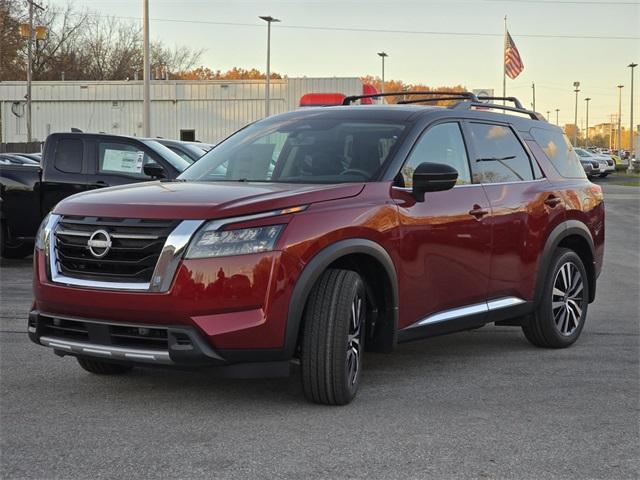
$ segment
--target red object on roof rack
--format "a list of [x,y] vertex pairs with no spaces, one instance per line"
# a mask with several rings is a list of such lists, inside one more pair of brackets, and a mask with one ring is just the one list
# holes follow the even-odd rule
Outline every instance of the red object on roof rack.
[[311,93],[303,95],[300,99],[300,107],[325,106],[342,105],[345,99],[345,95],[338,93]]

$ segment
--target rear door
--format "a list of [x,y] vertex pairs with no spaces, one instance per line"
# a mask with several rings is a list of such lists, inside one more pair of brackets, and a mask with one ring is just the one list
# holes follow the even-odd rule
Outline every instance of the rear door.
[[472,174],[474,181],[482,184],[490,202],[492,215],[489,221],[492,229],[492,248],[489,290],[490,307],[492,300],[502,306],[513,305],[533,299],[538,261],[544,245],[549,226],[557,223],[557,217],[565,215],[562,197],[544,176],[537,163],[517,133],[508,124],[475,122],[465,122],[465,130],[470,141]]
[[[481,304],[485,301],[488,292],[491,249],[491,230],[489,202],[481,185],[472,182],[469,160],[460,125],[457,121],[446,121],[428,127],[415,144],[398,177],[392,193],[398,207],[402,231],[399,251],[401,257],[398,266],[400,283],[400,328],[411,325],[430,328],[435,324],[452,324],[448,320],[469,316],[485,315]],[[458,170],[458,185],[447,191],[426,193],[424,202],[417,202],[410,192],[413,170],[422,162],[447,163]],[[456,313],[444,319],[436,314],[456,308]]]

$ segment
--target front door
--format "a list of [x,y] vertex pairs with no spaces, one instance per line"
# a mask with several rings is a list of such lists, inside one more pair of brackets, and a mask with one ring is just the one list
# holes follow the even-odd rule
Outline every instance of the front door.
[[[445,323],[470,315],[483,314],[488,289],[491,252],[491,235],[489,202],[481,185],[472,183],[467,151],[459,123],[448,122],[429,127],[418,140],[398,177],[392,194],[398,205],[402,231],[399,269],[401,305],[399,327],[403,328]],[[422,162],[447,163],[458,170],[458,184],[449,191],[426,193],[424,202],[417,202],[410,193],[413,169]]]

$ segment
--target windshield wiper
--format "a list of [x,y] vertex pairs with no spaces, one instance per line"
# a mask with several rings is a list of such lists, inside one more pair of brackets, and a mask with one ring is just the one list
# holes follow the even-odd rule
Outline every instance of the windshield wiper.
[[511,156],[500,157],[496,157],[480,158],[475,161],[477,162],[481,162],[496,161],[500,162],[501,161],[510,160],[516,158],[516,154]]

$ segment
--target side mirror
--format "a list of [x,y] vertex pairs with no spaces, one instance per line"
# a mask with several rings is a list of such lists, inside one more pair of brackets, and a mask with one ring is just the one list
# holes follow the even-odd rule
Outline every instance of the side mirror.
[[412,193],[416,200],[420,202],[424,201],[424,196],[425,192],[431,192],[449,190],[455,186],[458,176],[458,171],[449,165],[444,164],[424,162],[418,165],[415,169],[413,175],[413,182]]
[[144,165],[143,170],[144,174],[152,178],[161,179],[166,177],[166,173],[164,168],[159,164],[154,162],[150,162]]

